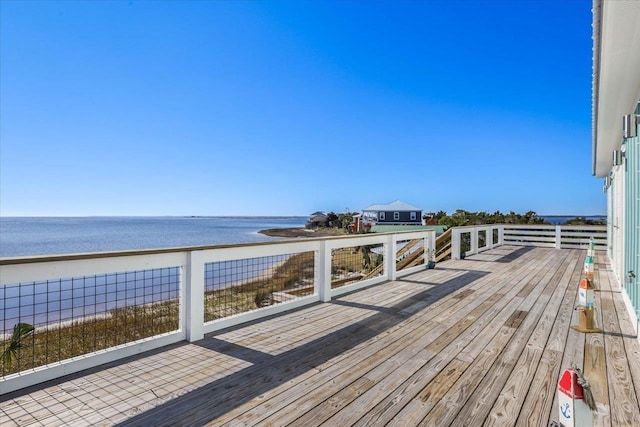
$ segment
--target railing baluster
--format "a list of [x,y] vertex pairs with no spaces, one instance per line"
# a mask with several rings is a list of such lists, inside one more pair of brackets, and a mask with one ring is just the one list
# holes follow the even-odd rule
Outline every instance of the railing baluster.
[[384,245],[385,249],[385,259],[386,263],[385,274],[388,280],[396,280],[396,255],[397,251],[396,236],[392,234],[388,236],[387,243]]
[[331,299],[331,249],[330,245],[327,245],[327,240],[321,242],[320,248],[316,253],[316,277],[315,282],[317,282],[319,299],[322,302],[329,302]]
[[470,250],[471,254],[475,254],[478,253],[478,240],[479,228],[477,227],[473,227],[471,232],[470,235]]
[[187,255],[187,261],[184,268],[183,291],[182,315],[185,321],[183,322],[186,338],[190,342],[198,341],[204,338],[204,281],[205,277],[204,272],[204,258],[203,251],[190,251]]
[[461,243],[460,238],[461,236],[460,229],[456,228],[453,228],[451,234],[451,248],[452,253],[451,254],[451,258],[455,260],[459,260],[460,258]]

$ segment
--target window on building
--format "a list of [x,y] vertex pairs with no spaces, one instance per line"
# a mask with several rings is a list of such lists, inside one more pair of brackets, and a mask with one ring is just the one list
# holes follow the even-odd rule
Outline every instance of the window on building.
[[400,218],[400,213],[398,212],[394,212],[393,217],[395,221],[399,220]]
[[379,220],[385,220],[385,212],[379,212]]
[[411,212],[410,215],[410,219],[412,220],[416,220],[417,217],[416,212]]

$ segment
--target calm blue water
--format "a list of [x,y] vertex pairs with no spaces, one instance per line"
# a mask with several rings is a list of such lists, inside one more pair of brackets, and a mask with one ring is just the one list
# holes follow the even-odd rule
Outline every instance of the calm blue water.
[[267,241],[277,239],[257,233],[261,229],[296,227],[304,226],[308,217],[5,217],[0,219],[0,257],[62,254],[191,246]]
[[[2,217],[0,221],[0,257],[28,256],[160,248],[268,241],[277,239],[257,233],[261,229],[274,228],[301,227],[305,224],[307,217]],[[559,224],[576,216],[542,216],[550,223]],[[604,216],[587,216],[588,219],[600,219]]]

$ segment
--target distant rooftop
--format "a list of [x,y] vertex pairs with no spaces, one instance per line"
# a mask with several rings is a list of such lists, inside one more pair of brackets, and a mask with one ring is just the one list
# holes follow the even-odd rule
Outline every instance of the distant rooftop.
[[421,209],[406,203],[399,200],[395,200],[395,201],[388,204],[377,204],[371,205],[363,209],[363,211],[421,211]]

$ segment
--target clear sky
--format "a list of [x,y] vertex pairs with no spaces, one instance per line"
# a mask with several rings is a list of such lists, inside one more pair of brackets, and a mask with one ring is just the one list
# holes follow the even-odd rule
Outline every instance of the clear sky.
[[535,211],[541,214],[604,214],[607,208],[601,181],[591,175],[591,91],[592,53],[590,0],[302,1],[1,1],[0,6],[0,210],[1,216],[88,215],[305,215],[316,210],[354,210],[398,199],[426,210]]

